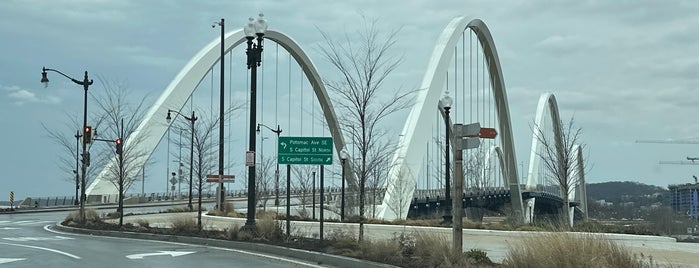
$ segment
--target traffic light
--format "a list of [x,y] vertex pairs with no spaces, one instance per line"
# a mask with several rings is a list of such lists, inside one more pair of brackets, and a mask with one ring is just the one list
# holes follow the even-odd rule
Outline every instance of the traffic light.
[[83,143],[86,144],[91,144],[93,140],[93,134],[92,127],[90,126],[85,126],[83,134]]
[[123,142],[121,138],[115,140],[116,146],[116,153],[120,155],[123,153]]

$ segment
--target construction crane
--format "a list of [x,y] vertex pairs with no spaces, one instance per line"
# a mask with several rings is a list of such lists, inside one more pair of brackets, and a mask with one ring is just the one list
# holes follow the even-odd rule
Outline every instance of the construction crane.
[[666,139],[664,140],[636,140],[636,143],[652,143],[671,144],[699,144],[699,140],[680,140],[670,139]]
[[681,165],[699,165],[699,162],[694,162],[698,160],[699,160],[699,157],[687,157],[685,158],[689,161],[659,161],[659,164]]

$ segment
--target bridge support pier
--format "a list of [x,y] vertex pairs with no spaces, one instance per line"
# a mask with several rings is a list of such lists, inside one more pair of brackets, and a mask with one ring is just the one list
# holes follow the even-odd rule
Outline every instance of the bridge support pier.
[[566,209],[568,209],[568,222],[570,227],[573,227],[574,221],[574,216],[575,208],[574,206],[570,206]]
[[474,222],[482,222],[485,212],[484,214],[484,209],[480,207],[468,207],[464,209],[465,211],[465,216],[470,220]]
[[525,224],[529,224],[534,222],[534,211],[536,198],[529,198],[525,200],[524,201],[525,209],[524,216]]

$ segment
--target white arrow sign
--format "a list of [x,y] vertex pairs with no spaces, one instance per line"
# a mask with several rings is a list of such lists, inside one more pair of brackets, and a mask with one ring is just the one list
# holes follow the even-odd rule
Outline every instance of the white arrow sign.
[[160,252],[152,253],[147,253],[137,254],[127,255],[126,258],[131,259],[143,259],[143,257],[156,256],[160,256],[169,255],[173,257],[181,256],[191,254],[196,252],[173,251],[158,251]]
[[26,260],[23,258],[0,258],[0,264],[8,263],[12,262]]

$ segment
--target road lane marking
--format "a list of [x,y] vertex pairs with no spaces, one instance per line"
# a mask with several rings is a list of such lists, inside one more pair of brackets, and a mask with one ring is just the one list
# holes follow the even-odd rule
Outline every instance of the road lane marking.
[[39,241],[52,241],[69,240],[74,238],[59,236],[55,236],[53,237],[6,237],[1,239],[3,239],[18,242]]
[[21,221],[13,222],[10,224],[19,225],[26,225],[41,224],[53,222],[54,221],[46,221],[28,220],[24,220],[26,221]]
[[[126,240],[147,241],[153,243],[168,244],[185,246],[189,246],[214,249],[235,252],[243,254],[251,255],[263,258],[272,259],[291,263],[307,267],[322,268],[326,268],[326,266],[317,265],[307,262],[293,259],[258,253],[242,250],[211,246],[195,244],[191,244],[175,242],[154,240],[129,238],[119,237],[101,236],[99,237],[121,240]],[[58,234],[78,236],[92,237],[92,235],[78,234],[74,234],[50,229],[51,225],[45,225],[44,228],[46,231]]]
[[25,260],[25,258],[0,258],[0,264],[8,263],[12,262]]
[[175,251],[160,251],[158,252],[153,253],[149,253],[135,254],[127,255],[126,258],[131,259],[143,259],[144,257],[157,256],[162,256],[169,255],[172,257],[176,257],[191,254],[196,252]]
[[65,252],[58,250],[49,248],[34,246],[19,244],[10,243],[0,242],[0,244],[13,246],[30,248],[35,249],[43,250],[63,255],[76,259],[81,259],[81,257]]

